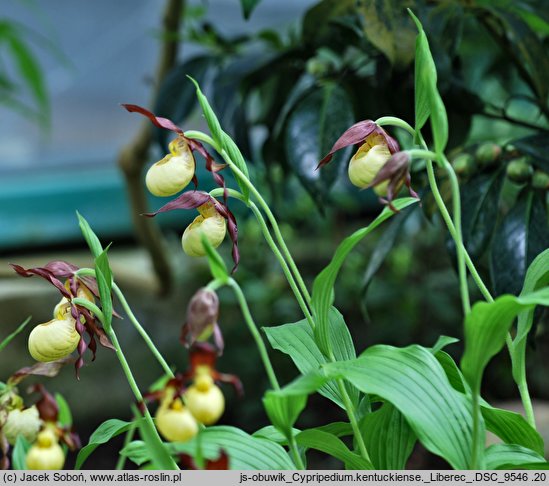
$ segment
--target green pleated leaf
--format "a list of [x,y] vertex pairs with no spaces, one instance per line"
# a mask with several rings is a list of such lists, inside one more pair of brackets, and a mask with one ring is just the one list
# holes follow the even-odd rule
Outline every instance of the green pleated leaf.
[[549,226],[547,222],[547,211],[544,197],[531,191],[524,191],[513,208],[507,213],[498,226],[496,230],[491,250],[490,266],[494,289],[497,295],[508,293],[516,295],[521,291],[521,285],[524,280],[527,268],[538,254],[546,250],[549,239]]
[[306,405],[307,401],[307,394],[291,395],[284,395],[274,392],[267,392],[262,400],[267,414],[272,424],[284,434],[288,439],[291,438],[293,426]]
[[[345,239],[338,247],[331,261],[320,273],[316,278],[313,284],[312,304],[317,325],[315,329],[315,340],[320,348],[324,353],[328,354],[333,345],[330,341],[329,330],[329,311],[334,299],[334,285],[340,269],[351,250],[365,237],[382,223],[395,214],[390,208],[386,207],[381,213],[369,226],[359,229]],[[414,198],[402,198],[392,202],[395,208],[401,210],[418,201]]]
[[104,444],[111,440],[113,438],[127,431],[136,426],[135,422],[128,422],[117,419],[109,419],[101,424],[92,434],[87,445],[80,449],[76,460],[75,469],[80,469],[86,460],[95,450],[99,445]]
[[[504,442],[508,444],[516,444],[533,450],[543,455],[544,447],[543,439],[540,435],[525,419],[522,415],[506,410],[495,408],[491,406],[486,402],[481,399],[481,412],[485,421],[486,429],[496,435]],[[443,351],[439,351],[435,356],[444,369],[446,375],[454,389],[462,393],[470,393],[469,388],[461,372],[451,356]]]
[[12,452],[12,466],[14,470],[26,470],[26,457],[27,453],[31,446],[31,445],[22,435],[18,435],[16,439],[15,445]]
[[[252,436],[254,437],[266,439],[284,446],[288,444],[288,440],[282,432],[272,425],[270,425],[262,428],[253,433]],[[292,433],[295,437],[301,430],[292,427]]]
[[[315,342],[312,330],[305,319],[298,322],[275,327],[263,328],[272,347],[290,356],[292,360],[300,372],[305,375],[309,373],[319,373],[320,366],[328,362],[326,358],[320,350]],[[335,358],[342,361],[356,358],[353,342],[342,316],[333,306],[329,312],[329,330],[333,346],[333,350]],[[342,408],[345,408],[338,388],[335,382],[331,381],[318,388],[318,392],[335,403]],[[346,387],[355,408],[358,404],[359,396],[358,390],[348,383]],[[311,384],[305,382],[306,378],[302,378],[299,386]]]
[[495,434],[507,444],[515,444],[529,449],[541,455],[544,455],[544,443],[543,439],[537,431],[531,426],[528,423],[523,416],[517,413],[501,409],[486,406],[482,406],[482,414],[485,420],[487,430]]
[[502,444],[497,444],[487,448],[485,453],[486,465],[486,469],[491,470],[497,469],[503,466],[528,464],[545,463],[545,459],[537,453],[524,447],[516,445]]
[[331,434],[337,437],[348,436],[353,435],[353,430],[351,424],[347,422],[335,422],[314,428],[314,429]]
[[[228,426],[212,426],[202,430],[198,436],[185,443],[170,443],[165,445],[173,455],[184,453],[195,457],[198,447],[204,459],[215,459],[219,457],[219,452],[222,448],[229,456],[229,469],[238,470],[293,470],[295,466],[282,446],[272,441],[262,438],[252,436],[237,428]],[[150,457],[142,441],[134,441],[122,450],[120,453],[139,465],[149,462]]]
[[345,468],[349,470],[373,470],[374,468],[371,463],[352,451],[336,436],[320,430],[311,429],[303,431],[296,436],[296,441],[298,445],[308,448],[310,448],[324,452],[340,460],[345,464]]
[[412,451],[417,439],[413,431],[402,414],[390,403],[384,403],[380,409],[365,416],[360,424],[360,429],[367,449],[375,469],[386,470],[403,470]]
[[[519,315],[516,334],[511,351],[513,376],[517,384],[521,384],[525,376],[525,357],[527,340],[527,336],[532,328],[534,320],[534,308],[522,311]],[[549,284],[549,249],[546,249],[535,258],[527,270],[521,295],[524,295]]]
[[[471,460],[472,444],[472,408],[470,399],[453,389],[447,378],[443,368],[428,349],[415,345],[404,348],[397,348],[390,346],[377,345],[369,348],[356,360],[340,363],[332,363],[324,365],[325,374],[341,377],[351,382],[361,391],[371,394],[376,394],[392,404],[400,411],[422,444],[430,451],[442,457],[455,469],[467,469]],[[484,422],[480,420],[480,430],[484,430]]]
[[17,329],[10,334],[0,342],[0,351],[4,349],[16,336],[22,332],[29,323],[31,320],[32,316],[30,316],[18,326]]
[[465,319],[465,351],[461,361],[461,368],[465,377],[470,385],[473,391],[479,391],[484,369],[493,356],[499,352],[504,345],[506,336],[515,318],[522,310],[531,308],[537,305],[549,305],[549,287],[542,290],[517,297],[510,295],[501,296],[493,302],[477,302]]

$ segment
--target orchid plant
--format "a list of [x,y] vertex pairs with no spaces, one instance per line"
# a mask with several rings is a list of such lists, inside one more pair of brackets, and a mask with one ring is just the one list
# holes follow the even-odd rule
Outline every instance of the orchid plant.
[[[81,468],[95,448],[119,434],[127,434],[117,467],[122,468],[126,458],[143,467],[163,468],[306,469],[308,449],[316,449],[341,461],[346,469],[404,469],[417,441],[456,469],[547,468],[543,441],[536,427],[525,371],[526,340],[533,325],[536,306],[549,304],[549,249],[541,253],[528,268],[521,293],[493,299],[462,242],[459,183],[445,152],[449,130],[446,111],[437,88],[437,74],[426,36],[419,21],[411,14],[417,26],[415,74],[415,119],[412,124],[392,116],[358,122],[345,131],[318,165],[320,171],[336,151],[348,146],[358,146],[348,166],[350,182],[362,189],[372,187],[386,206],[374,221],[345,238],[309,289],[284,240],[277,219],[250,176],[246,162],[236,144],[222,128],[206,97],[196,83],[197,96],[211,134],[185,130],[137,105],[123,105],[127,110],[147,117],[156,126],[175,133],[167,155],[149,169],[145,184],[154,195],[169,197],[184,191],[149,217],[171,210],[197,209],[199,214],[182,235],[182,248],[189,256],[208,258],[212,278],[190,301],[180,341],[190,352],[190,370],[175,374],[132,312],[110,269],[107,252],[82,216],[79,223],[95,260],[95,268],[79,269],[62,261],[34,269],[14,268],[21,276],[41,275],[63,294],[52,321],[32,332],[28,346],[35,360],[57,362],[77,350],[76,370],[80,370],[86,348],[95,356],[96,340],[115,351],[135,399],[134,418],[130,421],[112,419],[102,424],[78,454],[76,467]],[[343,316],[333,304],[337,276],[352,248],[396,213],[403,212],[420,201],[410,184],[410,168],[425,170],[437,207],[455,244],[463,314],[465,349],[459,366],[444,349],[458,340],[443,335],[430,348],[414,344],[401,348],[377,344],[357,353]],[[265,240],[277,259],[303,315],[297,322],[262,329],[272,350],[289,355],[300,375],[290,383],[280,384],[265,341],[252,316],[237,276],[239,259],[237,220],[229,208],[233,200],[246,206],[256,218]],[[270,384],[262,399],[270,424],[254,432],[220,425],[225,404],[220,382],[229,382],[242,394],[238,377],[217,371],[216,358],[223,352],[222,313],[216,291],[225,285],[234,291],[247,327],[253,337]],[[157,383],[145,392],[140,390],[117,338],[113,295],[165,373]],[[490,360],[506,346],[512,361],[512,373],[520,393],[526,416],[491,406],[481,395],[482,374]],[[344,412],[346,420],[304,430],[295,427],[310,395],[318,393]],[[198,189],[195,152],[201,155],[218,188],[206,193]],[[231,273],[217,250],[228,232],[232,245],[233,267]],[[452,207],[447,209],[436,179],[442,171],[452,187]],[[403,151],[390,132],[392,126],[402,129],[411,137],[413,147]],[[33,467],[34,447],[43,447],[52,437],[40,436],[28,451],[27,467]],[[469,276],[482,294],[484,300],[470,304]],[[222,171],[230,169],[239,187],[227,187]],[[421,131],[429,121],[434,145],[428,147]],[[502,443],[485,447],[487,430],[499,437]],[[153,401],[159,402],[154,420],[149,408]],[[399,196],[404,185],[410,195]],[[141,440],[132,438],[138,429]]]

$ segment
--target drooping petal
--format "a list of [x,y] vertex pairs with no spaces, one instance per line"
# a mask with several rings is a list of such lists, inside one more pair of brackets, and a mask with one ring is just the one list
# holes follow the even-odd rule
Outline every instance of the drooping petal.
[[155,212],[151,213],[145,213],[144,216],[153,217],[160,213],[166,212],[178,209],[193,209],[198,207],[213,199],[208,193],[202,191],[198,191],[187,191],[163,206]]
[[238,266],[240,258],[238,246],[238,228],[235,216],[229,209],[227,205],[220,203],[216,200],[216,209],[227,221],[227,228],[232,244],[232,252],[231,252],[234,263],[231,273],[235,272]]
[[41,383],[37,383],[31,387],[31,391],[40,394],[41,398],[37,401],[36,405],[41,419],[47,422],[52,422],[56,423],[58,419],[59,413],[59,408],[55,399],[46,389]]
[[135,112],[143,115],[147,117],[155,126],[169,130],[179,134],[183,134],[182,129],[178,127],[175,123],[168,119],[162,117],[158,117],[148,110],[140,106],[132,104],[121,104],[125,109],[130,112]]
[[317,166],[317,169],[320,168],[330,162],[334,153],[348,146],[357,144],[361,142],[377,128],[377,126],[373,120],[364,120],[353,125],[344,132],[338,139],[325,157],[321,160]]
[[35,275],[45,279],[55,286],[62,294],[62,295],[68,299],[72,297],[61,281],[49,270],[44,267],[39,267],[27,269],[19,265],[10,263],[10,266],[20,275],[24,277],[31,277]]
[[8,381],[11,385],[15,385],[19,383],[28,376],[40,376],[53,377],[57,375],[63,366],[74,361],[74,358],[66,357],[56,361],[46,362],[39,362],[29,367],[25,367],[20,369],[11,376]]

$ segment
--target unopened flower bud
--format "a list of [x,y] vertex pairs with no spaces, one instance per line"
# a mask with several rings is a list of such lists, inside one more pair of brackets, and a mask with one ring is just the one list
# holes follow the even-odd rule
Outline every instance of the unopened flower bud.
[[170,143],[170,149],[171,153],[167,155],[161,160],[152,165],[148,171],[146,177],[146,184],[149,191],[154,195],[162,197],[171,196],[183,190],[191,181],[195,172],[195,161],[191,150],[187,142],[182,139],[176,139]]
[[189,410],[182,402],[180,398],[173,400],[170,398],[164,400],[158,410],[155,417],[158,430],[165,439],[171,442],[185,442],[193,438],[198,432],[198,425],[194,417]]
[[31,355],[36,361],[46,362],[58,360],[71,354],[76,348],[80,340],[80,336],[75,327],[76,320],[70,314],[61,319],[53,319],[46,323],[37,325],[30,333],[28,341],[28,348]]
[[189,387],[185,393],[185,398],[188,409],[197,420],[205,425],[211,425],[217,422],[223,413],[225,406],[225,402],[223,394],[219,387],[215,384],[210,374],[201,372],[197,374],[193,385]]
[[211,290],[204,288],[197,291],[191,300],[187,308],[187,319],[183,329],[182,337],[183,343],[189,346],[197,341],[207,341],[212,334],[219,315],[219,300],[217,294]]
[[38,410],[35,405],[23,410],[16,409],[9,412],[6,422],[2,428],[3,434],[11,445],[15,445],[16,440],[19,435],[23,436],[30,443],[34,442],[40,429],[42,422],[39,416]]
[[206,203],[197,209],[201,214],[195,218],[191,224],[186,228],[182,237],[182,246],[184,251],[187,255],[197,257],[206,255],[202,242],[202,233],[213,247],[217,248],[222,242],[225,237],[226,231],[226,219],[216,211],[214,205],[210,203]]
[[54,432],[50,429],[46,429],[38,434],[36,442],[29,450],[26,457],[26,465],[29,470],[58,470],[62,469],[65,461],[65,456],[56,436]]
[[511,161],[508,165],[506,171],[507,177],[512,181],[518,183],[525,183],[529,181],[533,173],[533,169],[531,165],[527,162],[525,158],[522,158]]
[[500,157],[502,150],[500,146],[490,142],[479,145],[475,153],[475,157],[481,167],[485,168],[494,165]]
[[453,160],[452,165],[457,175],[463,178],[469,177],[475,173],[476,167],[475,160],[473,156],[469,154],[464,154],[459,155]]
[[543,190],[549,190],[549,174],[545,172],[540,170],[536,170],[533,175],[531,183],[533,188]]

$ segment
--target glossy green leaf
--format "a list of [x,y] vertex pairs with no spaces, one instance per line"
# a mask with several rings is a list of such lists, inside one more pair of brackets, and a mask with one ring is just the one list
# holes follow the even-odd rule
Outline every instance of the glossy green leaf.
[[293,426],[306,405],[307,401],[307,394],[291,395],[283,395],[270,391],[265,394],[263,400],[263,404],[267,414],[272,424],[289,438],[291,437]]
[[304,14],[302,22],[302,37],[304,42],[309,43],[317,42],[322,38],[329,37],[331,33],[330,30],[330,24],[333,19],[348,14],[353,14],[356,9],[356,0],[322,0],[315,4]]
[[[513,376],[517,384],[521,384],[525,379],[525,357],[527,340],[527,336],[533,326],[534,318],[534,309],[523,310],[519,315],[516,334],[511,351]],[[549,249],[546,249],[535,258],[527,270],[521,295],[527,294],[539,288],[549,285]]]
[[314,88],[317,81],[315,77],[307,73],[306,73],[301,76],[287,96],[283,105],[279,112],[276,122],[273,129],[273,133],[276,139],[280,135],[289,115],[299,102],[309,94]]
[[320,205],[333,184],[339,176],[346,168],[346,163],[349,159],[351,148],[344,149],[337,153],[330,164],[320,169],[316,169],[318,163],[329,150],[342,133],[354,123],[353,107],[346,91],[334,83],[329,83],[315,90],[299,101],[287,119],[284,140],[285,151],[288,163],[306,189],[316,201]]
[[491,470],[497,469],[502,466],[527,464],[538,463],[545,463],[545,459],[540,455],[533,451],[518,445],[500,444],[490,446],[486,450],[485,456],[486,462],[486,469]]
[[[504,178],[504,174],[501,170],[493,174],[484,174],[474,178],[460,188],[461,195],[462,217],[462,227],[463,239],[468,252],[473,259],[481,257],[487,248],[493,234],[496,224],[499,209],[498,204],[501,190]],[[454,253],[456,245],[452,245]]]
[[538,166],[542,170],[549,172],[549,140],[545,133],[542,133],[511,141],[512,145],[521,152],[530,156],[533,160],[534,165]]
[[[282,446],[272,441],[262,438],[252,436],[237,428],[228,426],[212,426],[201,430],[198,436],[185,443],[170,443],[165,445],[172,454],[184,453],[195,457],[198,445],[205,459],[214,459],[218,457],[221,448],[229,455],[229,469],[240,470],[294,470],[295,466]],[[124,448],[121,453],[139,465],[149,461],[150,457],[142,441],[134,441]]]
[[314,430],[317,430],[331,434],[337,437],[348,436],[353,435],[353,430],[351,424],[347,422],[334,422],[321,426],[315,427]]
[[481,410],[485,421],[487,430],[495,434],[507,444],[515,444],[530,449],[539,454],[544,455],[544,443],[543,439],[537,431],[531,426],[528,423],[522,415],[510,411],[487,406],[483,406]]
[[114,437],[126,432],[135,426],[135,422],[128,422],[117,419],[109,419],[101,424],[92,434],[87,445],[80,449],[76,460],[75,469],[80,469],[86,460],[95,450],[99,445],[104,444],[111,440]]
[[367,449],[375,469],[386,470],[400,470],[404,469],[417,439],[413,431],[402,414],[390,403],[384,403],[380,409],[372,413],[366,415],[360,423],[360,429]]
[[549,305],[549,287],[542,290],[517,297],[510,295],[501,296],[493,302],[477,302],[467,316],[465,322],[465,350],[461,362],[461,368],[465,377],[470,385],[473,391],[479,391],[484,369],[493,356],[499,352],[504,345],[507,334],[516,316],[523,310],[539,305]]
[[11,460],[12,462],[12,466],[14,470],[26,470],[26,457],[27,453],[31,446],[31,445],[21,434],[16,439],[15,445],[12,452],[12,456]]
[[297,444],[304,447],[318,450],[328,454],[340,460],[345,464],[345,468],[349,470],[373,470],[374,468],[371,463],[367,461],[359,455],[353,452],[336,436],[320,430],[311,429],[303,431],[296,436],[296,440]]
[[83,235],[89,247],[94,258],[96,258],[103,252],[103,248],[99,240],[84,217],[77,211],[76,213],[79,221],[79,225]]
[[[471,460],[472,442],[472,408],[470,399],[453,389],[447,378],[443,368],[428,349],[415,345],[404,348],[397,348],[390,346],[378,345],[369,348],[355,360],[345,362],[325,364],[323,368],[328,376],[341,377],[353,383],[357,388],[365,393],[378,395],[395,406],[402,414],[420,441],[429,451],[442,457],[455,469],[467,469]],[[482,419],[480,425],[481,431],[485,428]]]
[[374,0],[376,1],[363,2],[360,9],[364,22],[364,31],[369,41],[384,54],[395,68],[401,70],[407,67],[414,58],[414,45],[415,31],[408,15],[401,2],[394,0]]
[[466,393],[467,387],[466,381],[461,372],[458,366],[450,355],[444,351],[439,351],[435,353],[435,357],[442,367],[450,383],[454,389],[461,393]]
[[227,283],[229,276],[225,262],[215,248],[211,244],[205,235],[206,234],[201,235],[202,244],[206,252],[206,256],[207,256],[211,274],[215,279],[219,280],[223,284]]
[[248,20],[251,15],[251,14],[260,2],[262,0],[240,0],[244,18]]
[[68,404],[62,395],[58,393],[55,393],[55,399],[59,409],[59,415],[58,420],[61,425],[68,427],[72,426],[73,421],[72,418],[72,414],[70,408]]
[[490,266],[493,283],[496,294],[510,293],[516,295],[520,292],[527,268],[537,255],[546,249],[549,241],[549,226],[547,222],[547,213],[544,196],[530,191],[525,191],[520,196],[516,204],[505,216],[496,230],[492,246]]
[[[318,373],[320,366],[328,361],[315,343],[313,333],[305,319],[295,323],[287,324],[280,326],[263,328],[272,347],[290,356],[299,371],[304,375],[311,373]],[[347,360],[352,359],[356,356],[353,343],[347,327],[340,313],[332,306],[328,318],[334,355],[337,360]],[[318,389],[319,393],[332,401],[342,408],[345,408],[337,385],[332,381],[327,383]],[[354,405],[358,405],[359,395],[357,389],[349,385],[347,390]],[[302,386],[305,381],[301,381]]]
[[435,355],[444,348],[449,345],[459,342],[459,339],[453,337],[442,335],[441,334],[431,349],[431,354]]
[[17,329],[10,334],[0,342],[0,351],[4,349],[16,336],[22,332],[29,323],[31,320],[32,316],[30,316],[18,326]]
[[[344,239],[337,249],[331,261],[320,273],[316,278],[313,284],[312,304],[317,325],[315,329],[315,339],[320,349],[327,354],[334,344],[329,342],[329,321],[328,317],[330,308],[334,300],[334,285],[340,269],[344,262],[347,256],[359,242],[382,223],[394,215],[393,211],[386,206],[381,213],[369,226],[360,229],[356,231],[351,235]],[[401,198],[392,202],[396,209],[401,210],[418,201],[414,198]]]

